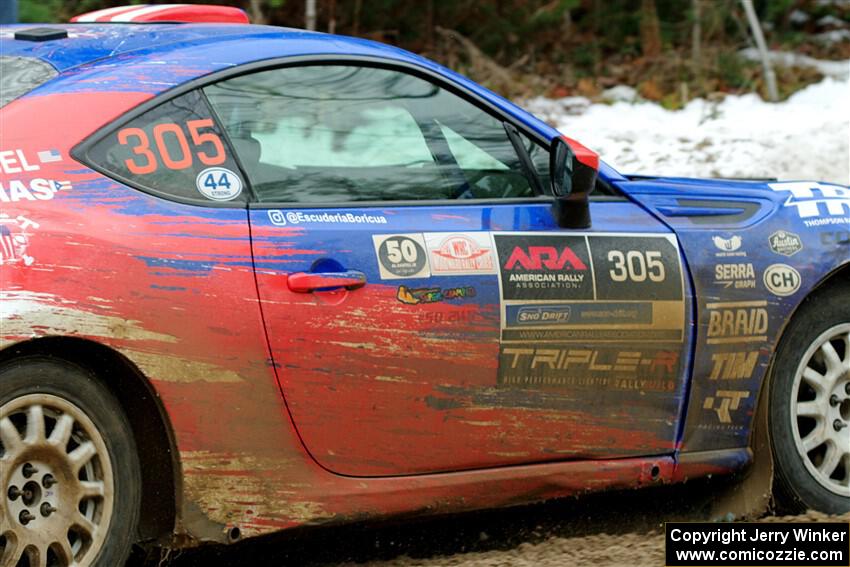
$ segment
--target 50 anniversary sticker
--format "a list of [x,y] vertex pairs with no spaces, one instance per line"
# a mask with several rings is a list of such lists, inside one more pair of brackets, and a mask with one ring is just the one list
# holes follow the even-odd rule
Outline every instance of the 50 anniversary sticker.
[[419,234],[400,234],[398,235],[373,235],[373,241],[377,255],[381,279],[428,278],[431,274],[423,236]]

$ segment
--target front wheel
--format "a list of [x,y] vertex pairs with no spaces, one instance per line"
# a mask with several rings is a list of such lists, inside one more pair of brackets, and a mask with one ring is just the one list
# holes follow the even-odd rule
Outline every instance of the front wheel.
[[86,372],[76,366],[42,359],[30,359],[8,364],[0,369],[0,484],[3,505],[0,509],[0,567],[44,566],[114,567],[124,564],[133,541],[138,520],[141,482],[137,455],[130,428],[120,406],[111,393]]
[[776,471],[775,493],[780,506],[790,511],[813,509],[832,514],[850,512],[850,290],[846,287],[837,287],[804,306],[788,327],[774,361],[770,395],[770,433]]

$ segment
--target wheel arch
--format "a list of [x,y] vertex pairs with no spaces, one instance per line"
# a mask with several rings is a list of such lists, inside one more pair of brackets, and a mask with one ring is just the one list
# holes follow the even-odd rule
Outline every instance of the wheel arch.
[[[754,461],[768,461],[770,481],[767,485],[767,491],[771,489],[774,465],[768,428],[768,403],[775,359],[780,346],[786,338],[786,333],[792,321],[800,315],[802,311],[822,294],[827,293],[838,287],[846,287],[850,291],[850,261],[846,261],[830,272],[814,285],[809,292],[796,306],[785,322],[777,336],[776,345],[771,356],[767,371],[759,389],[759,395],[756,416],[751,433],[750,446],[754,453]],[[772,501],[770,507],[776,506]]]
[[117,399],[130,423],[142,471],[142,502],[138,532],[141,541],[168,543],[178,526],[178,513],[182,490],[180,460],[170,421],[155,389],[141,371],[126,357],[109,347],[93,341],[70,337],[44,337],[17,343],[0,350],[0,365],[25,357],[45,357],[69,362],[90,371]]

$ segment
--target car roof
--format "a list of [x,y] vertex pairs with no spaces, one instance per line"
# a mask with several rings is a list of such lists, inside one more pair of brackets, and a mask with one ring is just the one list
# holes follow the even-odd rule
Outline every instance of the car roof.
[[[80,65],[101,61],[107,64],[109,58],[129,55],[138,50],[143,50],[147,54],[158,51],[167,52],[177,47],[232,40],[266,38],[276,43],[275,56],[282,57],[311,51],[347,53],[346,45],[356,44],[356,52],[373,51],[375,56],[386,56],[389,51],[399,58],[409,58],[412,54],[401,49],[362,39],[280,27],[237,24],[188,24],[176,23],[154,24],[21,24],[2,26],[0,35],[3,56],[35,57],[47,62],[61,72]],[[47,41],[35,41],[14,39],[15,32],[38,27],[65,30],[69,37]],[[231,65],[245,62],[246,51],[235,46],[228,51],[232,56]],[[325,43],[328,49],[316,50],[316,44]],[[312,46],[306,50],[305,42]]]
[[[410,65],[443,76],[512,116],[549,141],[561,135],[557,130],[501,96],[486,89],[466,77],[423,57],[393,46],[364,39],[282,27],[239,24],[179,23],[139,24],[135,23],[72,23],[68,24],[23,24],[0,26],[0,52],[3,56],[34,57],[49,63],[59,71],[60,77],[34,90],[28,97],[70,92],[137,92],[155,96],[204,75],[263,60],[316,56],[348,58],[359,57]],[[35,27],[67,30],[68,37],[46,41],[14,39],[15,32]],[[600,171],[606,178],[616,173],[603,163]]]

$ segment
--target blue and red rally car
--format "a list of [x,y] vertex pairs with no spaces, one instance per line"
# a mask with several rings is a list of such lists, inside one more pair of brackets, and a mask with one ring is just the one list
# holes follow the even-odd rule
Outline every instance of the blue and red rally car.
[[850,188],[827,183],[680,179],[621,175],[580,144],[473,82],[419,56],[366,40],[247,24],[242,11],[218,7],[132,6],[87,14],[69,25],[3,27],[0,40],[0,565],[119,565],[134,542],[176,547],[235,540],[297,526],[518,504],[595,490],[636,487],[739,472],[763,480],[750,500],[773,495],[784,509],[850,510]]

